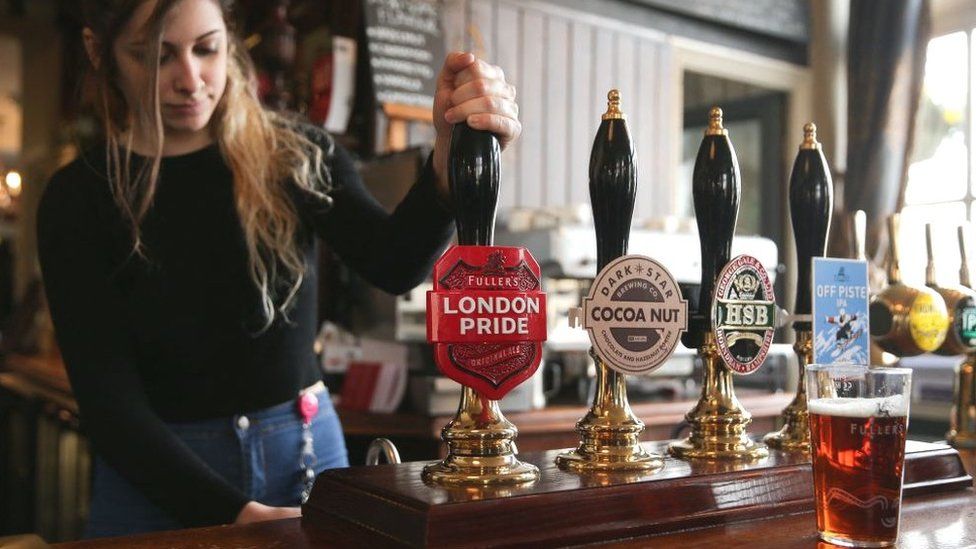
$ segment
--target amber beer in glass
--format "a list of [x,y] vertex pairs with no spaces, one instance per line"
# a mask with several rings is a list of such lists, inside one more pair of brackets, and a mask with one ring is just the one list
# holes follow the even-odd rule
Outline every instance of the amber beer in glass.
[[859,365],[809,365],[806,375],[817,525],[822,540],[847,547],[884,547],[895,543],[898,533],[912,370],[899,368],[876,368]]

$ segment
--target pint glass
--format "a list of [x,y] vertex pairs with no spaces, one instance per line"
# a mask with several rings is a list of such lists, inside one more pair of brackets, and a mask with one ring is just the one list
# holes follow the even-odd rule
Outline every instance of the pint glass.
[[817,525],[821,540],[847,547],[881,547],[895,544],[898,531],[912,370],[899,368],[871,368],[861,365],[808,365],[806,375]]

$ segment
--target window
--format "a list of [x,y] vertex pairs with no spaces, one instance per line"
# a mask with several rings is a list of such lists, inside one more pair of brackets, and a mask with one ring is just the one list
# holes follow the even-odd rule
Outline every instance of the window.
[[951,32],[932,39],[928,46],[922,93],[916,120],[913,152],[909,167],[900,235],[901,239],[902,273],[907,282],[923,283],[926,254],[924,231],[926,222],[932,224],[934,251],[940,285],[958,284],[959,253],[956,235],[958,227],[976,219],[976,179],[973,172],[976,167],[971,146],[974,130],[970,113],[970,100],[973,84],[973,66],[976,31]]

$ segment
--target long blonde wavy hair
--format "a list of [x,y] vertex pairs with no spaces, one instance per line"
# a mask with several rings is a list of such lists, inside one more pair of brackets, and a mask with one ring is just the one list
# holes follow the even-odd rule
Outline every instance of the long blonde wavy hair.
[[[263,108],[256,96],[254,67],[242,43],[233,31],[233,0],[210,0],[220,6],[228,29],[227,84],[210,120],[210,130],[233,175],[235,199],[249,257],[250,276],[260,293],[266,329],[279,315],[285,319],[304,277],[306,266],[297,239],[299,216],[286,187],[290,184],[327,200],[326,194],[331,188],[331,180],[322,156],[330,154],[299,131],[294,121]],[[90,65],[90,102],[104,123],[109,180],[114,198],[130,228],[134,253],[141,255],[144,247],[139,229],[153,202],[161,164],[164,135],[157,81],[164,17],[180,0],[159,0],[147,24],[147,34],[152,53],[146,56],[150,81],[143,105],[128,105],[117,82],[118,68],[113,52],[113,44],[139,5],[148,0],[86,0],[85,9],[86,26],[96,35],[99,63]],[[131,127],[155,128],[151,137],[156,153],[133,173]]]

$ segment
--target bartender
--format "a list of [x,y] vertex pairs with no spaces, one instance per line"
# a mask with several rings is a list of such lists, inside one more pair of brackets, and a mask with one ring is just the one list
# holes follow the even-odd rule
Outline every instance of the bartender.
[[297,516],[302,496],[319,471],[348,464],[340,425],[321,378],[312,345],[316,332],[316,237],[320,237],[363,277],[390,293],[403,293],[422,281],[453,233],[446,171],[452,125],[461,122],[497,135],[503,148],[521,134],[515,91],[498,68],[465,53],[449,54],[440,73],[434,103],[435,147],[413,188],[390,215],[366,192],[349,155],[327,133],[263,109],[255,97],[253,65],[231,25],[229,0],[87,0],[83,36],[93,88],[92,105],[104,124],[104,142],[54,174],[38,212],[38,240],[42,271],[57,338],[96,458],[87,538],[228,523],[243,523]]

